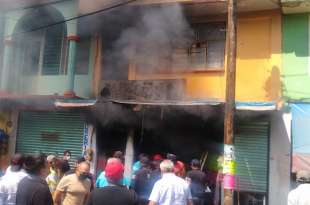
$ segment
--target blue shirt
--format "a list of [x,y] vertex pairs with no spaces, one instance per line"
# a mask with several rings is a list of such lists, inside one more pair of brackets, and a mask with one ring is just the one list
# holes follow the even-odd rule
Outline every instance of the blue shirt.
[[138,161],[134,163],[132,168],[133,172],[134,173],[141,169],[141,163],[142,162]]
[[[105,187],[109,185],[107,178],[105,176],[105,172],[103,172],[105,171],[101,172],[96,181],[96,186],[97,188],[101,188]],[[122,180],[123,181],[119,184],[122,184],[124,186],[129,187],[131,183],[132,182],[128,179],[124,177]]]

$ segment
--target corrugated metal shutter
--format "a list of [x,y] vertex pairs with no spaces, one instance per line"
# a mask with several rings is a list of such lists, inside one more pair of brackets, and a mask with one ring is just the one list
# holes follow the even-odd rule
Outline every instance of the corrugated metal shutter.
[[82,155],[83,138],[84,128],[84,122],[80,115],[72,113],[58,112],[21,112],[19,118],[19,123],[17,137],[17,152],[28,154],[42,152],[46,154],[55,154],[61,156],[63,155],[64,150],[69,149],[72,153],[72,158],[74,159],[78,156]]
[[268,177],[268,150],[269,122],[239,122],[238,123],[234,140],[236,153],[236,167],[237,183],[238,189],[242,191],[254,192],[267,193]]

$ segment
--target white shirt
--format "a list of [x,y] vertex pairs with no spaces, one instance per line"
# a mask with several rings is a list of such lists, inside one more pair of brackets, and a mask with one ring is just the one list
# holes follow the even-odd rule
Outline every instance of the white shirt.
[[191,193],[190,190],[189,185],[186,181],[172,173],[165,173],[161,179],[156,182],[150,195],[149,200],[155,202],[159,205],[187,205],[188,200],[192,199]]
[[4,176],[1,178],[0,183],[0,205],[15,205],[16,203],[16,195],[18,184],[27,174],[23,170],[16,172],[11,171],[9,166]]
[[295,189],[291,191],[290,192],[288,196],[288,205],[310,205],[310,184],[301,184]]

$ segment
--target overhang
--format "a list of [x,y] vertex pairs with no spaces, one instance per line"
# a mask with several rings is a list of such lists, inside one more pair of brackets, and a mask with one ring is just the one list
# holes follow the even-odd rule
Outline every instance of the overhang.
[[[226,104],[224,101],[214,99],[198,100],[147,100],[149,101],[134,100],[109,99],[94,100],[96,99],[63,99],[55,101],[55,107],[62,108],[76,108],[91,107],[100,104],[108,103],[112,103],[124,105],[128,105],[155,106],[176,106],[180,107],[185,106],[218,106]],[[272,111],[277,110],[276,103],[272,102],[236,102],[236,110],[245,111]]]

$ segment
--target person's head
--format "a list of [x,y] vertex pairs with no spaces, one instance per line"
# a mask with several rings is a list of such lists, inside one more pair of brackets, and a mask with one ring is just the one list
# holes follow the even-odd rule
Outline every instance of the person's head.
[[159,170],[160,169],[160,165],[161,161],[153,160],[151,164],[152,165],[152,169],[155,170]]
[[50,156],[47,156],[47,162],[49,166],[50,167],[55,168],[56,164],[56,156],[52,155],[48,155]]
[[174,164],[171,160],[165,159],[167,160],[163,160],[160,164],[160,169],[162,173],[173,173],[174,171]]
[[150,167],[151,163],[150,159],[148,159],[150,158],[146,156],[144,157],[143,157],[140,159],[141,167]]
[[71,151],[69,150],[65,150],[63,154],[63,159],[65,160],[69,160],[71,157]]
[[142,161],[140,160],[146,157],[148,157],[148,155],[144,153],[141,153],[141,155],[140,153],[138,157],[140,162]]
[[305,170],[302,170],[298,171],[296,175],[296,179],[297,183],[302,184],[306,183],[310,183],[310,172]]
[[120,182],[123,177],[124,171],[124,167],[122,163],[119,159],[111,158],[110,158],[107,162],[105,169],[105,175],[109,183],[116,184],[120,183]]
[[122,151],[115,151],[113,155],[113,158],[117,158],[121,160],[123,163],[124,161],[124,156]]
[[16,153],[11,159],[11,164],[10,162],[11,167],[11,171],[16,172],[21,170],[25,159],[24,155],[19,153]]
[[200,166],[200,161],[197,159],[193,159],[191,162],[191,168],[194,170],[199,170],[201,165]]
[[167,159],[173,161],[171,162],[176,163],[177,159],[177,156],[174,154],[168,153],[166,157]]
[[32,175],[41,176],[39,177],[45,178],[48,174],[49,170],[48,169],[48,164],[46,158],[47,157],[43,154],[37,154],[33,155],[29,155],[25,157],[24,166],[24,170],[25,168],[26,172]]
[[163,159],[162,155],[158,154],[155,154],[153,157],[153,161],[157,161],[161,162]]
[[86,159],[84,157],[80,156],[76,158],[75,167],[78,167],[79,164],[86,161]]
[[84,161],[80,163],[79,163],[76,169],[76,174],[81,181],[87,179],[89,175],[90,169],[90,164],[88,162]]

